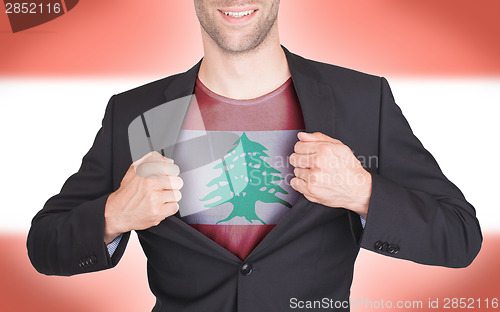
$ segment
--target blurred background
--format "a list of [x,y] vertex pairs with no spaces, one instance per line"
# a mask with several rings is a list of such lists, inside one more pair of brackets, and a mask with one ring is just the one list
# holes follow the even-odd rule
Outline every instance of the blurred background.
[[[0,251],[0,311],[150,311],[155,302],[146,279],[146,260],[134,233],[122,261],[113,270],[72,277],[49,277],[38,274],[30,265],[25,248],[26,235],[32,218],[50,196],[58,193],[65,179],[78,170],[83,156],[90,147],[99,128],[108,99],[112,95],[166,76],[187,70],[203,56],[199,27],[191,1],[160,1],[72,0],[70,10],[49,22],[13,34],[6,11],[0,12],[0,56],[1,162]],[[500,298],[500,272],[497,265],[500,252],[499,166],[500,60],[500,3],[496,0],[406,0],[363,0],[353,1],[331,0],[283,0],[279,20],[282,43],[293,52],[305,57],[386,77],[391,85],[396,101],[409,121],[415,134],[436,158],[446,176],[461,188],[466,197],[476,208],[484,236],[483,248],[474,263],[466,269],[453,269],[421,265],[391,258],[362,250],[357,261],[351,295],[352,311],[394,310],[409,311],[431,310],[428,303],[438,301],[440,311],[448,300],[449,311],[466,310],[453,305],[453,298],[464,298],[469,311],[495,311],[493,298]]]

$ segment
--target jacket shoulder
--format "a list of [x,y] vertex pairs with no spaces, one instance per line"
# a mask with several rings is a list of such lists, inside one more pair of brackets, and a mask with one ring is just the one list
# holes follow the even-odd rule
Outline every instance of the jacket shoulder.
[[[190,83],[185,80],[186,76],[183,77],[184,73],[180,73],[163,78],[137,87],[114,95],[112,102],[114,104],[113,115],[121,124],[128,124],[137,117],[146,112],[173,99],[171,96],[175,96],[180,97],[188,95],[183,93],[193,92],[188,90]],[[181,84],[178,80],[182,80]],[[170,90],[168,94],[166,90]]]
[[141,85],[132,89],[116,94],[115,97],[119,102],[124,100],[129,101],[133,101],[138,100],[142,101],[150,99],[156,99],[164,97],[164,92],[171,83],[181,74],[179,73]]
[[372,74],[345,67],[344,67],[315,60],[308,59],[298,55],[293,55],[300,61],[297,63],[301,63],[308,67],[303,70],[311,71],[324,82],[344,86],[355,86],[363,88],[371,85],[380,88],[380,85],[382,77],[377,75]]

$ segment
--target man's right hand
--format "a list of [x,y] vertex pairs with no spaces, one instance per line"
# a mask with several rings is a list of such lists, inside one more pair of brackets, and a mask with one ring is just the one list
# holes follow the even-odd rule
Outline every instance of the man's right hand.
[[121,182],[119,189],[109,195],[105,208],[105,221],[104,242],[108,244],[121,234],[133,230],[143,230],[158,225],[161,221],[177,212],[179,208],[178,202],[181,198],[180,190],[183,184],[182,179],[178,176],[180,171],[178,166],[174,164],[173,160],[160,155],[158,152],[154,151],[149,153],[133,163],[129,168]]

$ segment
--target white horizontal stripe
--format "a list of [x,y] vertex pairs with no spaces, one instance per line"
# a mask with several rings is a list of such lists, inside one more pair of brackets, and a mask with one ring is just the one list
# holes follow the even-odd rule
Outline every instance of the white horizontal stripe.
[[[99,128],[106,104],[111,95],[148,82],[147,80],[89,79],[40,80],[32,79],[0,80],[0,102],[3,118],[0,124],[3,145],[1,154],[2,172],[1,188],[3,200],[0,211],[0,231],[24,231],[28,229],[32,218],[48,198],[58,192],[66,178],[78,170],[83,156],[89,149]],[[446,176],[461,188],[467,198],[475,207],[484,231],[500,231],[500,209],[497,198],[500,172],[497,159],[500,154],[499,136],[500,132],[500,78],[490,79],[417,79],[388,77],[396,99],[417,136],[436,158]]]
[[[212,145],[204,146],[200,144],[201,150],[197,151],[196,148],[179,145],[176,149],[174,160],[181,170],[180,176],[185,183],[181,192],[190,195],[183,196],[179,203],[180,216],[184,217],[205,211],[209,211],[183,220],[189,223],[214,224],[230,215],[233,205],[226,203],[217,208],[206,207],[206,205],[217,202],[221,197],[218,197],[203,201],[200,200],[223,185],[213,185],[208,189],[207,184],[213,179],[219,177],[223,171],[214,167],[220,164],[224,157],[230,167],[232,157],[228,157],[228,152],[236,146],[236,140],[232,140],[223,151],[212,151],[212,154],[219,155],[219,159],[215,159],[206,152]],[[297,139],[297,130],[276,130],[272,131],[244,131],[249,139],[263,145],[266,149],[265,153],[269,156],[262,158],[264,162],[281,172],[275,176],[280,176],[284,180],[272,182],[266,189],[260,191],[269,192],[274,192],[273,184],[279,185],[287,194],[278,193],[274,194],[292,205],[297,200],[299,193],[292,189],[289,184],[293,174],[293,168],[290,164],[288,157],[293,151],[293,146]],[[280,203],[264,203],[259,201],[255,204],[257,215],[267,224],[275,224],[289,209]],[[179,136],[180,140],[185,142],[196,137],[203,137],[208,132],[200,130],[182,130]],[[249,224],[244,218],[236,218],[230,221],[223,224]],[[251,175],[247,170],[239,171],[241,173],[245,172],[241,179],[245,178],[248,183],[248,177],[252,182]],[[231,131],[237,138],[241,137],[243,131]],[[229,170],[230,181],[235,182],[240,177],[234,177]],[[207,131],[212,135],[219,133],[229,133],[224,131]],[[200,165],[190,169],[190,164],[196,163]],[[263,177],[259,173],[259,177],[254,177],[254,183],[259,183],[255,178]],[[225,186],[229,180],[224,179]],[[200,161],[201,157],[205,158],[205,161]],[[229,192],[229,187],[223,189]],[[245,191],[241,195],[246,196]],[[247,167],[246,163],[243,167]]]

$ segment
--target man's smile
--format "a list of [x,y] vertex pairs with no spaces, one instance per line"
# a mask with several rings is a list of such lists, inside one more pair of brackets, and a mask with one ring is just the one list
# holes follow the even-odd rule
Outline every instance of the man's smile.
[[222,11],[222,13],[227,14],[225,15],[230,16],[236,18],[240,18],[244,16],[250,15],[252,13],[256,11],[257,10],[247,10],[249,11],[237,12],[226,12]]
[[218,10],[223,18],[224,21],[231,24],[241,24],[246,22],[252,19],[255,15],[258,10],[259,9],[253,8],[223,8],[225,9],[220,9]]

